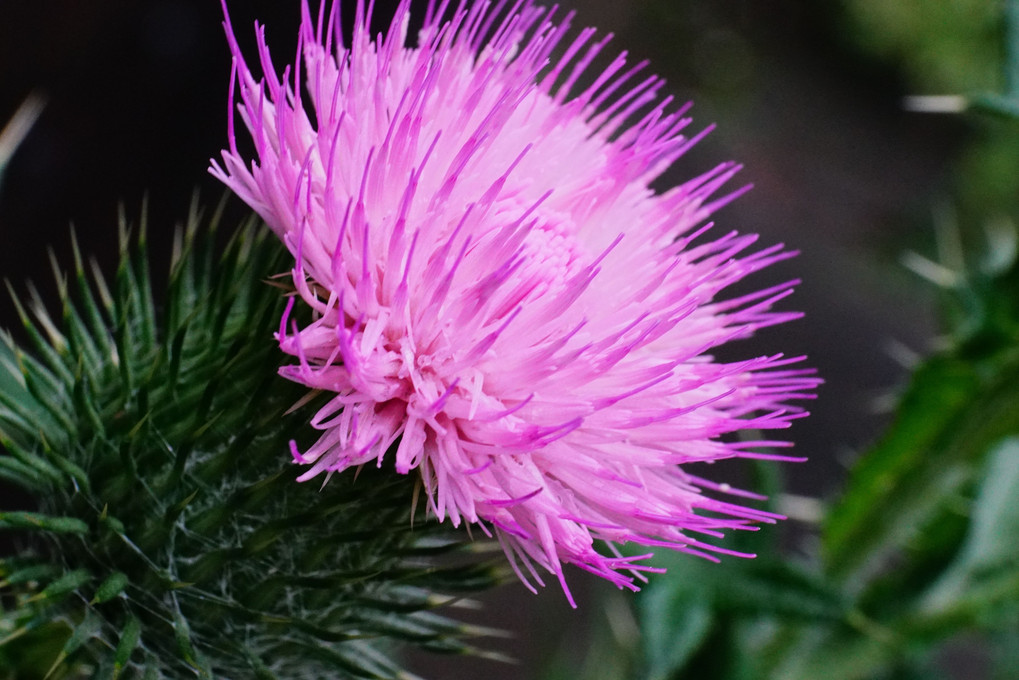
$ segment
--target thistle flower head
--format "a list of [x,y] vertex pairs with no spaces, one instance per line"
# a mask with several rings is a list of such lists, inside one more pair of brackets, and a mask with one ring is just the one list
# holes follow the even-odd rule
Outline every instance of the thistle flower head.
[[[304,480],[390,459],[399,473],[418,473],[437,519],[471,523],[497,536],[522,581],[542,583],[540,566],[566,586],[561,565],[568,562],[634,590],[649,555],[623,556],[614,545],[631,542],[710,556],[728,551],[701,540],[777,517],[721,498],[737,492],[684,471],[682,464],[753,455],[762,442],[738,441],[733,433],[784,428],[805,412],[790,403],[810,396],[818,380],[781,353],[725,363],[711,357],[712,348],[799,315],[771,310],[796,282],[726,300],[722,291],[749,274],[792,255],[780,245],[755,249],[756,235],[707,234],[707,216],[742,192],[721,189],[740,168],[727,162],[662,194],[649,184],[704,134],[687,135],[686,109],[659,94],[663,82],[619,56],[598,74],[589,67],[608,41],[529,1],[462,4],[431,0],[417,39],[408,40],[410,2],[401,3],[388,31],[373,41],[360,1],[349,45],[344,42],[336,3],[312,12],[305,2],[300,36],[303,61],[277,75],[262,27],[257,28],[260,77],[242,54],[226,21],[235,67],[229,145],[211,171],[261,215],[294,256],[294,296],[277,334],[281,349],[295,359],[280,372],[291,380],[335,395],[310,422],[323,434],[310,449],[292,452]],[[249,162],[235,144],[234,109],[254,141],[255,160]],[[303,325],[290,313],[297,304],[311,311]]]

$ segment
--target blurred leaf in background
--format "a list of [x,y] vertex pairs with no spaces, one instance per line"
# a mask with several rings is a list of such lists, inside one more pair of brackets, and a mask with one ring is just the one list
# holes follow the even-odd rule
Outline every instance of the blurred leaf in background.
[[1002,3],[994,0],[845,0],[844,7],[849,19],[854,41],[862,48],[899,65],[911,83],[925,94],[968,93],[976,91],[998,90],[1002,85]]
[[986,218],[999,213],[1016,217],[1016,196],[1019,191],[1019,125],[1014,116],[1019,110],[1019,80],[1016,36],[1007,29],[1007,22],[1019,20],[1014,3],[991,0],[961,0],[926,2],[922,0],[846,0],[845,9],[854,30],[853,39],[862,50],[898,65],[914,95],[960,95],[970,100],[972,104],[998,115],[968,118],[971,128],[970,144],[963,151],[954,170],[956,190],[953,199],[960,212],[962,225],[967,238],[978,231]]

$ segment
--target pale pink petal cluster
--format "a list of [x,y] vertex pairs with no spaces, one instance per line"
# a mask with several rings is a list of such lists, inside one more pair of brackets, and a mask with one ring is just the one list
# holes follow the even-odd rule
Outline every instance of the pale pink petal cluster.
[[254,160],[238,149],[231,112],[230,145],[211,171],[259,213],[294,255],[294,299],[311,310],[303,327],[288,312],[279,325],[278,342],[296,360],[281,375],[333,396],[310,423],[323,433],[315,445],[293,457],[307,468],[301,480],[390,459],[399,473],[418,471],[435,517],[474,524],[496,535],[524,583],[541,582],[541,567],[565,585],[562,565],[568,562],[634,590],[648,556],[622,556],[616,544],[662,546],[706,556],[730,551],[703,541],[777,517],[718,497],[752,495],[693,476],[681,465],[750,455],[763,444],[732,434],[784,428],[805,412],[791,403],[810,397],[819,380],[781,353],[728,363],[712,359],[712,348],[800,315],[771,309],[790,293],[795,281],[727,300],[722,291],[741,279],[792,254],[779,245],[755,250],[756,235],[708,234],[707,216],[743,190],[718,193],[739,167],[727,162],[662,194],[648,185],[702,136],[684,136],[689,119],[658,93],[663,82],[620,56],[597,74],[589,66],[608,40],[528,1],[462,4],[432,0],[418,34],[408,38],[409,2],[402,2],[388,31],[373,40],[360,2],[350,44],[344,44],[336,3],[314,13],[304,4],[300,62],[279,75],[259,26],[257,72],[246,62],[227,23],[235,64],[235,108],[253,140]]

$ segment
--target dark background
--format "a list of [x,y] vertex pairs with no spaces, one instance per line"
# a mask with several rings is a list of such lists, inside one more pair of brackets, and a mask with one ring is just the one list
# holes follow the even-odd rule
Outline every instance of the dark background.
[[[782,241],[803,254],[750,282],[756,287],[795,277],[805,281],[784,308],[805,310],[807,317],[731,349],[738,356],[767,352],[806,353],[826,381],[809,419],[797,423],[791,434],[808,463],[783,467],[794,493],[824,497],[837,491],[852,455],[875,437],[885,419],[881,407],[906,374],[898,355],[927,351],[935,330],[930,293],[896,261],[906,248],[924,249],[929,242],[931,207],[948,191],[949,167],[969,131],[956,117],[904,113],[900,98],[910,92],[897,61],[873,58],[852,40],[841,5],[810,0],[710,0],[627,2],[608,0],[568,0],[562,4],[579,11],[578,23],[617,33],[614,48],[651,61],[679,101],[694,100],[695,129],[716,121],[718,129],[664,178],[667,185],[731,158],[745,163],[741,181],[754,183],[756,189],[716,216],[721,227],[761,233],[764,244]],[[224,191],[205,171],[225,142],[229,67],[219,4],[213,0],[0,0],[0,121],[5,121],[31,92],[47,99],[43,114],[7,168],[0,189],[0,271],[20,292],[31,278],[49,300],[54,294],[47,247],[60,263],[70,263],[69,228],[106,271],[114,268],[118,206],[136,223],[146,196],[153,259],[159,260],[196,192],[206,204],[218,201]],[[506,646],[524,659],[524,668],[493,666],[489,678],[534,678],[536,662],[566,640],[583,640],[584,619],[569,610],[554,586],[535,599],[514,583],[488,609],[500,622],[511,609],[516,640]],[[253,46],[250,27],[255,16],[265,23],[278,65],[292,58],[299,14],[298,1],[230,2],[233,21],[243,45]],[[589,580],[575,570],[569,575],[583,606],[594,601]],[[9,297],[0,294],[0,327],[17,326]],[[6,490],[0,489],[0,506],[18,503]],[[245,210],[234,200],[232,212],[239,217]]]

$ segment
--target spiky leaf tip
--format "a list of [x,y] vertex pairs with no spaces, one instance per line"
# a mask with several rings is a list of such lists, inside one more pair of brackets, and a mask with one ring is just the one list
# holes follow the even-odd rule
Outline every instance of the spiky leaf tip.
[[[122,220],[120,264],[111,282],[85,263],[75,244],[75,265],[60,293],[60,315],[51,315],[38,297],[20,303],[23,343],[6,334],[0,352],[0,476],[29,492],[35,507],[0,515],[0,529],[15,542],[17,554],[0,559],[0,669],[56,677],[76,673],[108,678],[397,678],[403,671],[389,654],[398,642],[454,652],[468,652],[467,628],[434,610],[440,601],[494,584],[493,570],[477,561],[450,558],[462,546],[434,525],[410,522],[412,481],[374,469],[338,479],[324,489],[296,483],[285,458],[291,438],[299,440],[313,402],[288,414],[302,390],[276,376],[272,334],[286,298],[268,280],[282,268],[281,248],[250,220],[228,237],[218,233],[219,211],[207,221],[195,209],[177,238],[166,284],[152,282],[144,238],[132,238]],[[28,640],[34,656],[12,648]]]

